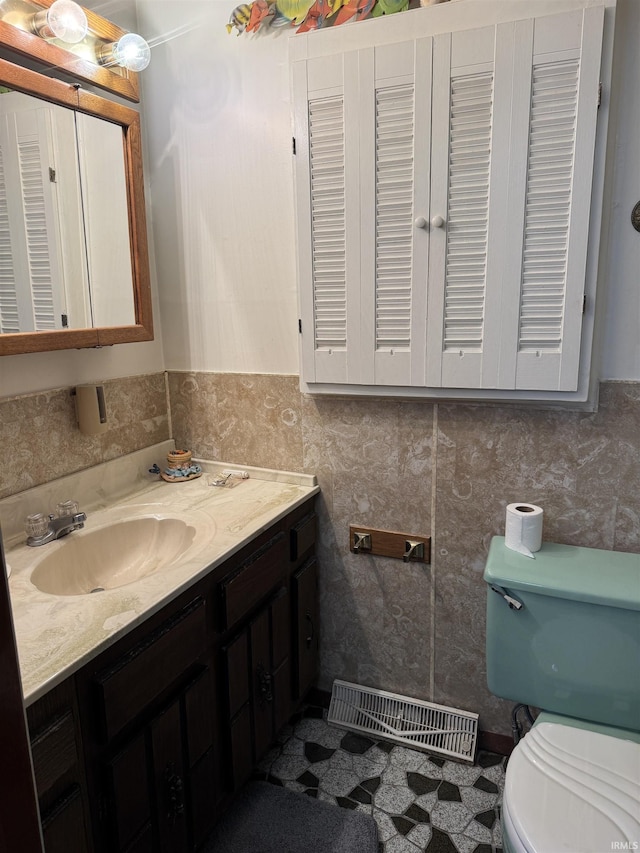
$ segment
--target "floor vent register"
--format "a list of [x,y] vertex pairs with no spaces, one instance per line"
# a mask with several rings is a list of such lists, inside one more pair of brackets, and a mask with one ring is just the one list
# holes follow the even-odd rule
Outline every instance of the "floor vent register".
[[459,710],[335,679],[327,721],[334,725],[401,744],[446,758],[472,764],[475,758],[478,730],[478,714]]

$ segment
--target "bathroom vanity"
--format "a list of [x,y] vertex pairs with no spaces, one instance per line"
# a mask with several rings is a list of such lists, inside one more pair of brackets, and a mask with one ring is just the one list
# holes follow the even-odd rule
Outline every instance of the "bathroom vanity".
[[[299,477],[299,483],[252,478],[228,490],[208,486],[206,473],[200,480],[178,485],[156,484],[117,505],[88,515],[87,528],[66,538],[95,535],[96,526],[128,513],[176,513],[188,519],[190,503],[195,525],[209,531],[209,546],[196,534],[184,559],[129,584],[88,595],[48,595],[31,585],[29,561],[42,559],[24,546],[8,552],[14,570],[10,584],[46,853],[92,851],[99,853],[196,850],[313,683],[317,668],[318,646],[315,479]],[[41,548],[65,548],[65,541]]]

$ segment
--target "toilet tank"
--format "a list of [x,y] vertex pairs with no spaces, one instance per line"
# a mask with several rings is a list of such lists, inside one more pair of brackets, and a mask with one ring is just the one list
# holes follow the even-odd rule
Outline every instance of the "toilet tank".
[[[487,585],[487,627],[486,658],[488,687],[494,695],[564,715],[640,732],[640,555],[545,543],[533,559],[506,548],[503,537],[493,537],[484,574]],[[502,592],[523,605],[520,609],[510,607]]]

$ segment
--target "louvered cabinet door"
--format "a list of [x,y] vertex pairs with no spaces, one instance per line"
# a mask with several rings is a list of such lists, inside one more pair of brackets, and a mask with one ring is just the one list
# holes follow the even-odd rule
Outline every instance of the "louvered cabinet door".
[[427,385],[432,387],[556,391],[575,391],[578,386],[580,352],[603,20],[602,6],[583,11],[501,24],[495,27],[437,36],[434,45],[433,145],[431,192],[431,227],[427,345]]
[[363,385],[425,385],[426,290],[429,231],[425,226],[428,215],[429,196],[432,38],[400,43],[359,51],[360,89],[359,105],[361,194],[361,345],[363,356]]
[[433,387],[466,388],[495,387],[499,349],[497,343],[500,332],[500,268],[508,224],[506,219],[512,70],[514,46],[510,39],[499,37],[500,26],[436,36],[434,40],[432,156],[427,348],[427,385]]
[[358,58],[356,52],[295,63],[293,71],[295,136],[296,140],[296,196],[298,224],[298,269],[302,331],[302,360],[303,376],[307,382],[360,383],[360,175],[358,167]]
[[510,173],[509,240],[507,244],[500,362],[500,387],[528,390],[575,391],[578,387],[594,157],[604,12],[601,6],[517,23],[518,54],[514,77],[514,105]]

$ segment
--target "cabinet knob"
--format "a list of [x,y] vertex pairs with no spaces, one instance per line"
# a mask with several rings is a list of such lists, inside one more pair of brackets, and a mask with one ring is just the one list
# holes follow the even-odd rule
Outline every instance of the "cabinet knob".
[[439,215],[435,215],[431,220],[431,224],[433,228],[441,228],[444,226],[445,222],[444,218]]
[[182,778],[176,773],[175,764],[169,761],[165,769],[166,801],[166,815],[169,821],[173,824],[176,820],[184,815],[184,786]]
[[427,227],[427,222],[426,218],[422,216],[418,216],[414,221],[415,227],[423,229]]

